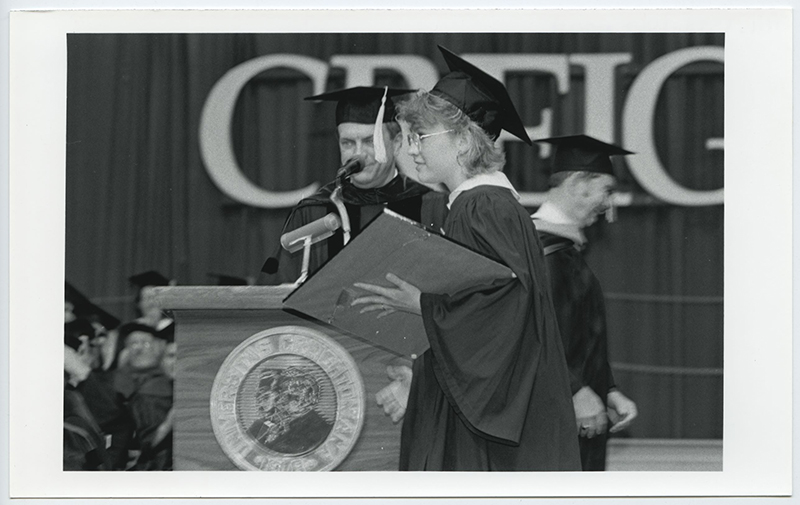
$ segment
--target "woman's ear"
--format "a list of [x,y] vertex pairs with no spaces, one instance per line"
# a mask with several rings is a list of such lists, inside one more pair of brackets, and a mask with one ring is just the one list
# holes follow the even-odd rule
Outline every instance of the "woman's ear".
[[465,155],[468,151],[470,147],[470,141],[468,140],[466,131],[456,135],[456,140],[455,140],[458,153],[459,157]]

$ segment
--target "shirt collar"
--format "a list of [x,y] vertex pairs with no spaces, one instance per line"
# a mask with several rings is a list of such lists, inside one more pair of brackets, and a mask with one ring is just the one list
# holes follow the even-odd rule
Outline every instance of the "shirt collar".
[[577,226],[577,223],[568,216],[558,207],[549,201],[545,201],[540,207],[532,216],[535,219],[540,219],[554,224],[571,225]]
[[546,232],[573,240],[578,246],[583,246],[586,242],[586,238],[582,231],[581,227],[573,220],[568,217],[564,212],[551,202],[545,201],[532,217],[537,230]]
[[454,190],[450,193],[447,206],[450,208],[452,204],[461,193],[479,186],[485,185],[502,187],[510,190],[516,199],[519,200],[520,196],[508,179],[504,173],[500,171],[496,171],[488,174],[480,174],[470,178],[463,182]]

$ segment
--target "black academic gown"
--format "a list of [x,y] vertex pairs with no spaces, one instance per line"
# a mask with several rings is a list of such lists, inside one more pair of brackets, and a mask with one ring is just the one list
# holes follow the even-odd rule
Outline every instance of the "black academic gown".
[[[539,235],[544,247],[554,251],[546,256],[546,260],[557,318],[570,374],[571,389],[573,394],[585,386],[589,386],[606,404],[608,391],[615,385],[608,359],[606,315],[603,294],[600,284],[587,264],[579,247],[572,239],[540,230]],[[590,438],[579,437],[583,470],[600,471],[605,469],[607,433]]]
[[474,287],[452,296],[423,293],[421,297],[422,316],[431,348],[414,361],[412,384],[401,436],[401,470],[516,471],[579,471],[580,463],[568,374],[546,278],[544,260],[536,231],[527,212],[507,189],[491,186],[480,186],[463,193],[454,201],[444,226],[446,236],[509,266],[518,278]]
[[125,368],[119,369],[115,379],[115,388],[125,399],[128,408],[134,421],[142,451],[136,466],[140,470],[172,470],[172,433],[156,445],[153,444],[158,428],[166,419],[173,404],[173,380],[158,366],[147,369],[135,369]]
[[[386,208],[438,231],[443,222],[446,211],[446,196],[435,192],[422,185],[398,175],[386,185],[380,188],[368,189],[361,189],[352,185],[348,179],[342,186],[342,196],[350,221],[352,239],[369,223]],[[282,233],[286,233],[323,217],[332,212],[338,215],[337,209],[330,200],[330,196],[336,186],[335,180],[319,189],[314,195],[301,201],[292,211],[285,222]],[[276,252],[265,264],[261,271],[267,274],[263,279],[265,284],[272,285],[296,281],[301,273],[303,254],[301,250],[291,254],[278,245]],[[343,233],[340,228],[332,237],[311,246],[309,265],[309,274],[313,273],[339,252],[343,246]],[[269,265],[273,259],[277,259],[277,272],[271,274]]]

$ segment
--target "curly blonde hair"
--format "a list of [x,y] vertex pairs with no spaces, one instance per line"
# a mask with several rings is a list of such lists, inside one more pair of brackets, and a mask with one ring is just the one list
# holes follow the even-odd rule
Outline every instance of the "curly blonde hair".
[[396,105],[398,120],[408,123],[412,131],[417,131],[440,124],[446,129],[451,129],[457,135],[463,135],[468,142],[468,149],[459,155],[458,160],[465,170],[468,177],[502,170],[505,163],[505,155],[488,134],[462,111],[446,100],[426,91],[420,91]]

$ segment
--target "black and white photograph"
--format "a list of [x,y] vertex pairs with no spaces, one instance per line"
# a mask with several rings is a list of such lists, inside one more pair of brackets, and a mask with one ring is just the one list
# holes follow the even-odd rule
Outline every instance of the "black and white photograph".
[[[791,257],[787,237],[771,254],[772,232],[757,226],[791,204],[791,14],[752,10],[749,28],[739,29],[748,12],[577,12],[466,11],[83,12],[11,13],[10,309],[11,496],[21,498],[96,497],[526,497],[791,495]],[[40,452],[22,456],[24,437],[34,432]],[[34,28],[42,30],[41,47],[24,50]],[[60,297],[64,297],[63,346],[57,339]],[[54,477],[49,491],[35,483],[38,471]],[[778,236],[787,232],[788,216],[774,218]],[[25,391],[29,385],[42,392],[43,406]],[[755,466],[762,478],[741,478]],[[762,51],[746,42],[759,35]]]

